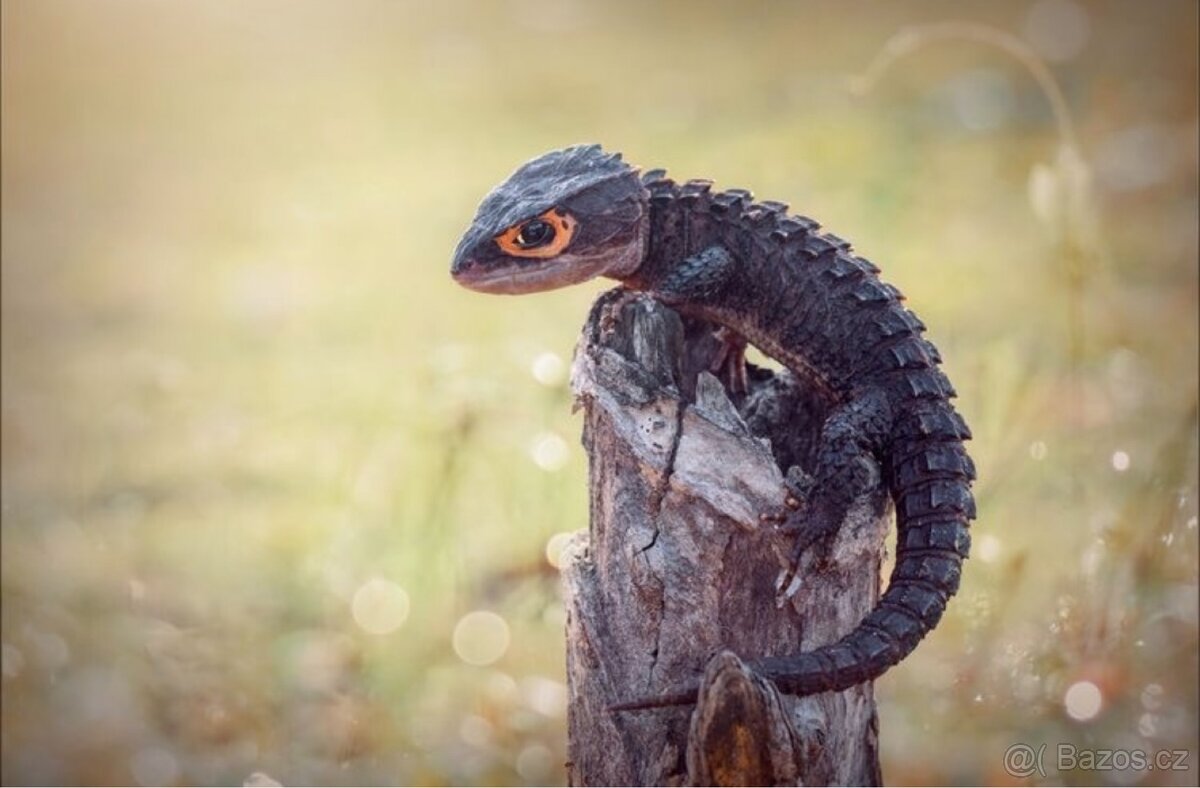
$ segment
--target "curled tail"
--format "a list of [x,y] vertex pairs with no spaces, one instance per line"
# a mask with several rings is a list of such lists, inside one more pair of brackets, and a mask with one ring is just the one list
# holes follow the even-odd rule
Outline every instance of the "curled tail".
[[[914,400],[895,425],[891,453],[885,463],[889,490],[896,504],[898,534],[895,564],[888,586],[877,605],[853,631],[829,645],[795,655],[755,660],[751,666],[788,694],[805,695],[827,691],[840,691],[875,678],[907,656],[940,619],[949,600],[958,590],[962,563],[970,551],[969,521],[975,517],[975,503],[969,488],[976,470],[962,442],[971,436],[965,423],[945,398]],[[694,688],[670,695],[616,706],[612,710],[624,711],[695,702],[697,692]]]
[[968,525],[976,511],[970,488],[976,470],[962,442],[971,436],[965,422],[944,399],[922,400],[897,422],[887,481],[898,511],[896,561],[887,589],[876,606],[855,629],[833,644],[793,656],[760,660],[754,665],[786,693],[802,695],[825,691],[839,691],[877,677],[908,655],[925,635],[936,626],[948,602],[959,586],[962,561],[968,557],[970,544]]

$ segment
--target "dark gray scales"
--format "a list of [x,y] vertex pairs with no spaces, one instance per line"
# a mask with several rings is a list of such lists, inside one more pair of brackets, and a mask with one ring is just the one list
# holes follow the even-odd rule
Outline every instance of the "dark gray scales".
[[[969,553],[968,523],[976,514],[969,487],[976,471],[962,444],[970,433],[949,402],[955,392],[938,366],[942,357],[922,334],[926,326],[903,305],[901,292],[878,278],[878,266],[854,254],[847,240],[821,232],[815,220],[788,215],[782,203],[755,203],[744,189],[715,191],[707,180],[677,184],[657,169],[642,176],[649,193],[651,231],[649,256],[628,285],[654,294],[685,313],[739,333],[826,395],[830,414],[805,467],[792,473],[791,494],[804,498],[804,524],[796,529],[795,562],[806,552],[820,549],[839,528],[850,503],[882,473],[897,508],[899,539],[895,571],[877,609],[843,640],[809,653],[763,659],[752,664],[786,691],[799,694],[841,689],[875,677],[909,653],[938,620],[958,587],[962,561]],[[791,517],[783,510],[770,514],[787,531]]]
[[597,144],[573,146],[546,154],[523,165],[483,199],[469,229],[460,240],[454,256],[459,260],[463,251],[474,248],[517,222],[543,213],[565,202],[570,198],[604,182],[632,173],[634,168],[622,161],[619,153],[607,154]]

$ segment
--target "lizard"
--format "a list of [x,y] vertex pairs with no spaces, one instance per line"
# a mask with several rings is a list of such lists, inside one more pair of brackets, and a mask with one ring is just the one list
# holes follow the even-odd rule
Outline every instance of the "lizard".
[[[808,651],[760,658],[749,665],[786,694],[798,696],[845,689],[876,678],[908,655],[938,622],[957,588],[970,545],[969,523],[977,513],[970,487],[976,470],[964,444],[971,432],[950,401],[957,393],[940,367],[941,357],[897,288],[880,280],[878,267],[852,251],[850,244],[777,201],[755,201],[746,189],[713,190],[711,180],[674,181],[661,169],[642,171],[593,143],[551,151],[524,164],[485,197],[452,256],[451,275],[459,285],[488,294],[521,294],[556,289],[602,276],[617,280],[630,292],[644,292],[684,315],[713,324],[728,347],[719,360],[734,387],[746,378],[736,370],[747,342],[778,361],[832,404],[822,426],[811,473],[795,466],[787,471],[783,507],[761,517],[794,537],[790,573],[808,550],[819,552],[831,542],[852,502],[882,478],[895,507],[897,526],[896,560],[886,590],[866,618],[840,640]],[[620,704],[612,708],[625,711],[696,702],[697,686],[664,695]]]

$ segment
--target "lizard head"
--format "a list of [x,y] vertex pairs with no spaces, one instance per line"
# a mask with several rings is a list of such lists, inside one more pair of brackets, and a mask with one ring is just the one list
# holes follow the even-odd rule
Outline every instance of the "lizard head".
[[647,198],[635,168],[621,161],[620,154],[605,154],[598,145],[585,145],[549,152],[525,164],[485,197],[455,252],[450,272],[456,281],[469,289],[490,293],[517,294],[555,289],[600,276],[621,278],[633,273],[644,259],[647,234]]

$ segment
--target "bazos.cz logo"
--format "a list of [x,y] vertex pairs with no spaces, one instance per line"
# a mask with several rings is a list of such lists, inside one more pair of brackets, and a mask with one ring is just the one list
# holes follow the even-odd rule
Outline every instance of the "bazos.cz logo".
[[[1142,750],[1104,749],[1083,749],[1071,744],[1059,743],[1054,753],[1054,762],[1048,766],[1055,772],[1076,770],[1089,771],[1186,771],[1189,767],[1190,752],[1186,750],[1163,750],[1148,752]],[[1011,776],[1019,779],[1036,775],[1047,777],[1046,752],[1048,748],[1045,743],[1035,747],[1022,743],[1017,743],[1009,747],[1004,754],[1004,769]]]

